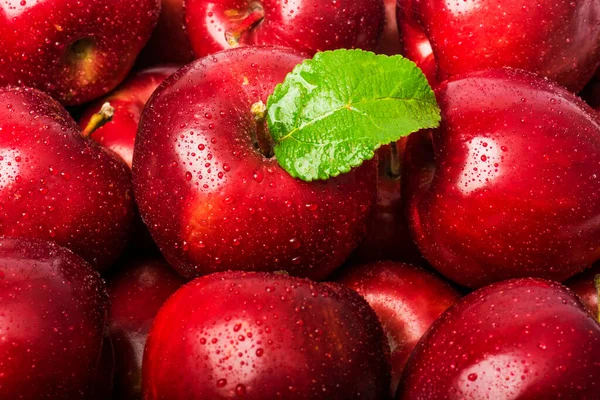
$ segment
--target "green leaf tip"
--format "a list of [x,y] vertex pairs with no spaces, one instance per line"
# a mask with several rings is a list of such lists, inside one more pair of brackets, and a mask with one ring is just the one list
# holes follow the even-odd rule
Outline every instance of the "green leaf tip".
[[335,50],[317,53],[314,57],[299,64],[274,91],[267,101],[267,123],[274,145],[274,152],[280,165],[292,176],[307,181],[331,178],[347,172],[374,157],[375,151],[382,145],[390,143],[421,129],[438,127],[441,118],[435,95],[422,71],[411,61],[401,56],[387,56],[361,50]]

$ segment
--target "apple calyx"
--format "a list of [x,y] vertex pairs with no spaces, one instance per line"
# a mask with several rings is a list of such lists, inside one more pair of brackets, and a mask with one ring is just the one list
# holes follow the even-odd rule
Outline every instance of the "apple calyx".
[[600,274],[599,274],[595,276],[594,281],[598,299],[598,314],[596,317],[597,320],[600,324]]
[[96,39],[89,37],[84,37],[73,42],[66,50],[66,61],[69,66],[74,77],[80,82],[87,85],[95,80],[96,75],[95,55],[97,47]]
[[111,121],[114,115],[115,110],[108,101],[102,105],[100,110],[92,116],[89,122],[81,134],[84,138],[88,138],[92,133],[107,123]]
[[240,15],[240,12],[236,10],[230,10],[225,13],[233,21],[237,22],[238,24],[236,28],[232,30],[225,30],[225,38],[230,47],[238,47],[241,36],[246,32],[250,30],[260,23],[264,19],[265,15],[264,9],[260,3],[255,2],[250,4],[250,6],[247,12]]
[[266,119],[267,107],[262,101],[258,101],[251,106],[251,113],[253,114],[256,127],[256,131],[255,144],[256,146],[266,158],[270,158],[274,156],[273,146],[274,147],[273,141],[268,131],[266,124]]

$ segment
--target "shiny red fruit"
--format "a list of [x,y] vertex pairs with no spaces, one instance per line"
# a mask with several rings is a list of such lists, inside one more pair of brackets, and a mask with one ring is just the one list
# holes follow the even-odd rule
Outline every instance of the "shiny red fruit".
[[103,372],[97,370],[104,367],[101,356],[108,300],[104,284],[99,275],[84,261],[69,251],[50,242],[9,239],[0,239],[0,399],[36,400],[47,399],[86,399],[102,389],[95,386]]
[[573,293],[558,283],[536,279],[516,279],[495,284],[476,291],[465,297],[440,317],[416,347],[404,371],[397,396],[397,400],[462,399],[567,399],[590,400],[597,399],[600,376],[600,326],[585,310]]
[[133,208],[130,171],[121,160],[92,141],[83,139],[77,125],[63,107],[48,96],[34,89],[14,88],[0,88],[0,196],[0,235],[50,240],[70,249],[88,261],[98,270],[104,270],[117,258],[125,247],[130,233],[134,213]]
[[574,92],[581,90],[600,64],[600,3],[596,0],[541,0],[536,2],[483,0],[448,1],[444,0],[399,0],[399,4],[407,4],[405,15],[399,15],[399,27],[403,19],[413,26],[413,31],[404,33],[405,40],[421,40],[424,34],[429,40],[438,66],[438,77],[440,81],[468,72],[504,67],[520,68],[549,78],[567,87]]
[[184,277],[191,278],[216,271],[237,270],[286,271],[291,274],[322,280],[346,260],[364,233],[367,219],[376,195],[376,164],[369,162],[337,178],[309,183],[293,178],[280,167],[276,159],[265,157],[255,144],[257,125],[251,112],[252,104],[261,101],[266,103],[275,86],[302,60],[301,56],[288,49],[273,47],[243,47],[216,54],[194,62],[167,79],[150,101],[142,117],[134,152],[133,171],[135,193],[141,214],[157,244],[170,264]]
[[292,48],[311,55],[318,51],[331,50],[341,48],[358,48],[372,51],[376,48],[383,29],[385,19],[384,0],[347,0],[325,1],[303,0],[290,1],[270,0],[251,1],[241,0],[185,0],[186,28],[195,53],[199,57],[243,45],[278,45]]
[[175,292],[184,282],[162,259],[137,259],[124,262],[117,274],[111,277],[108,283],[108,288],[111,304],[109,319],[110,333],[113,341],[116,361],[114,400],[126,400],[141,399],[141,378],[144,347],[153,321],[159,309],[171,294]]
[[64,104],[70,105],[81,104],[95,99],[107,93],[118,85],[126,76],[133,64],[137,55],[149,38],[158,18],[161,0],[87,0],[83,2],[79,0],[5,0],[0,3],[0,37],[2,41],[0,48],[0,85],[17,85],[31,86],[48,93]]
[[114,115],[111,121],[97,129],[91,134],[91,138],[105,147],[114,151],[131,167],[132,163],[134,144],[140,118],[146,103],[154,91],[163,81],[178,69],[173,66],[166,66],[152,68],[140,71],[129,79],[115,91],[88,107],[84,112],[79,122],[81,129],[85,129],[93,115],[99,111],[104,103],[108,102],[114,109]]
[[415,240],[426,259],[441,273],[455,282],[470,287],[480,287],[493,282],[511,278],[532,276],[562,281],[582,270],[600,258],[600,136],[600,117],[578,98],[550,82],[524,72],[505,69],[475,73],[443,83],[436,91],[442,112],[442,124],[433,134],[433,153],[422,150],[424,134],[411,135],[406,151],[409,155],[417,147],[422,156],[407,156],[408,195],[410,226]]
[[378,166],[379,172],[377,184],[377,199],[368,220],[366,232],[362,240],[350,258],[350,263],[363,263],[382,260],[402,261],[419,265],[425,262],[418,249],[411,237],[405,212],[404,199],[402,195],[401,168],[403,164],[404,150],[407,140],[404,138],[396,143],[396,148],[393,152],[390,146],[382,146],[378,151]]
[[417,3],[419,0],[397,0],[396,9],[396,23],[401,45],[401,54],[415,63],[420,68],[427,78],[431,87],[435,88],[439,83],[437,75],[437,65],[430,42],[422,27],[414,14],[413,7],[413,3]]
[[143,362],[143,390],[145,400],[166,399],[179,400],[244,398],[250,400],[278,399],[297,400],[332,400],[363,399],[384,400],[389,398],[390,373],[388,360],[389,350],[380,324],[375,313],[358,294],[340,285],[314,282],[281,274],[225,272],[197,279],[176,292],[159,311],[149,336]]
[[566,281],[565,285],[578,295],[581,299],[586,308],[594,318],[600,321],[599,300],[598,292],[600,288],[596,281],[596,277],[600,275],[600,261],[592,267]]
[[404,367],[411,353],[419,340],[437,318],[460,298],[460,293],[440,278],[432,273],[408,264],[385,261],[342,269],[334,280],[358,292],[369,304],[377,314],[381,322],[391,350],[392,379],[391,394],[395,393]]
[[185,64],[194,60],[194,56],[188,36],[184,26],[185,21],[184,6],[184,0],[162,0],[162,6],[157,25],[148,43],[142,52],[140,57],[145,65],[155,65],[168,63]]

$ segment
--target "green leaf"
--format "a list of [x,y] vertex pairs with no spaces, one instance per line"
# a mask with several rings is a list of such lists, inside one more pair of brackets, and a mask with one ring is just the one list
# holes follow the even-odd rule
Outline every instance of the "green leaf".
[[298,65],[274,91],[267,101],[267,124],[274,143],[274,151],[280,165],[294,177],[309,181],[333,177],[346,172],[372,158],[379,147],[421,129],[438,127],[440,119],[440,112],[435,96],[424,75],[413,62],[400,56],[386,56],[360,50],[336,50],[318,53],[313,58]]

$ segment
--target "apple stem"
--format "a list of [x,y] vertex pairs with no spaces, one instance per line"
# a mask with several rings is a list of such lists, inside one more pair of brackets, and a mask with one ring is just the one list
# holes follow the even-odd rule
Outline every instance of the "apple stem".
[[393,142],[389,144],[390,150],[390,161],[388,171],[389,176],[393,179],[397,179],[400,178],[401,172],[401,162],[399,154],[397,142]]
[[[257,3],[252,4],[249,12],[241,18],[239,19],[239,23],[236,29],[230,30],[225,30],[225,38],[228,44],[232,47],[238,47],[240,39],[243,34],[259,23],[264,19],[264,10],[262,6]],[[232,12],[235,14],[238,12]]]
[[91,118],[84,130],[82,132],[82,136],[85,138],[89,137],[92,133],[107,123],[113,118],[115,109],[107,102],[102,105],[102,106],[99,112],[95,113]]
[[597,296],[598,308],[598,312],[597,319],[599,323],[600,321],[600,274],[599,274],[595,276],[594,280]]
[[262,101],[258,101],[251,106],[251,111],[254,116],[254,118],[256,125],[256,141],[258,147],[262,153],[266,158],[270,158],[274,156],[273,149],[273,144],[272,139],[268,132],[266,128],[266,123],[265,119],[267,110],[266,106]]

